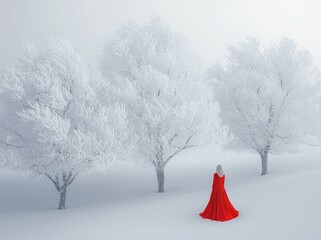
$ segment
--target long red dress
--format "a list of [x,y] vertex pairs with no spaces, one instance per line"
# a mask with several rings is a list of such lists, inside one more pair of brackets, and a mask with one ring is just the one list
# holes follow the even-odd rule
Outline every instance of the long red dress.
[[225,178],[225,174],[221,177],[216,173],[215,172],[214,176],[212,188],[212,192],[210,198],[210,199],[204,211],[202,213],[198,214],[203,218],[219,221],[227,221],[237,217],[239,215],[239,211],[236,210],[231,203],[224,187]]

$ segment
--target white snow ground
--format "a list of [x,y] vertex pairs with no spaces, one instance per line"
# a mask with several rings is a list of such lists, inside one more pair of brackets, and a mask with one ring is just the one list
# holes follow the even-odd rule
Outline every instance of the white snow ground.
[[[166,192],[162,194],[156,193],[156,179],[154,170],[151,166],[126,162],[115,165],[106,175],[96,174],[80,177],[71,185],[67,198],[67,209],[60,211],[56,209],[58,195],[51,183],[44,179],[4,171],[0,172],[0,240],[49,240],[54,239],[65,240],[98,240],[102,239],[121,240],[195,239],[246,240],[321,240],[321,148],[308,148],[301,153],[269,157],[270,175],[260,176],[260,164],[259,157],[253,154],[223,152],[210,146],[187,151],[169,163],[166,169]],[[226,189],[233,204],[240,212],[239,218],[223,223],[200,219],[198,214],[206,206],[211,188],[213,172],[217,163],[223,164],[226,175]]]

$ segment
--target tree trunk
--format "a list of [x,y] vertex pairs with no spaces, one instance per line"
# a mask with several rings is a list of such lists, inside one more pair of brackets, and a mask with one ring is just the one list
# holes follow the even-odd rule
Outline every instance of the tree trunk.
[[259,155],[261,155],[262,168],[262,172],[261,175],[265,175],[268,174],[268,154],[269,153],[265,152]]
[[164,183],[165,177],[164,172],[164,168],[160,169],[156,169],[157,175],[158,187],[158,191],[159,193],[164,192]]
[[66,200],[66,195],[67,187],[73,182],[75,178],[78,174],[78,172],[74,173],[76,172],[68,171],[70,172],[64,172],[51,176],[51,175],[47,173],[43,173],[46,177],[52,181],[55,186],[57,191],[58,191],[60,199],[59,198],[59,202],[58,209],[64,209],[66,208],[65,204]]
[[58,209],[65,209],[66,207],[65,208],[66,196],[66,188],[64,188],[59,191],[60,197]]

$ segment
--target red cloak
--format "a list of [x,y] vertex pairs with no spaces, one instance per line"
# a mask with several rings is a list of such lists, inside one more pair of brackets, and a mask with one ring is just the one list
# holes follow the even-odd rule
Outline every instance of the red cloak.
[[226,192],[224,185],[225,180],[225,176],[224,174],[221,178],[216,172],[214,175],[211,195],[208,203],[204,211],[202,213],[198,214],[203,218],[219,221],[227,221],[237,217],[239,215],[239,211],[236,210],[231,203]]

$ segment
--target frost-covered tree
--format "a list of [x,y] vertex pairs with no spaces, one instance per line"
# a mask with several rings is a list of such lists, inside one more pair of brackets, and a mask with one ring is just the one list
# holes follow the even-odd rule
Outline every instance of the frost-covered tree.
[[223,121],[228,124],[235,137],[230,143],[232,147],[242,149],[251,150],[258,153],[261,157],[262,165],[262,175],[268,174],[268,155],[288,151],[297,151],[300,142],[304,142],[312,132],[316,122],[318,110],[318,100],[320,96],[320,78],[318,69],[313,64],[311,54],[306,50],[299,50],[294,41],[283,37],[280,42],[267,48],[262,47],[259,41],[254,38],[249,38],[235,47],[230,47],[227,68],[223,69],[220,65],[213,66],[210,70],[210,76],[214,79],[215,95],[221,107],[221,116]]
[[69,41],[50,39],[44,51],[39,52],[33,44],[26,43],[14,66],[5,70],[1,78],[0,107],[0,138],[1,148],[6,157],[4,162],[7,166],[15,169],[34,172],[45,176],[52,181],[60,195],[58,209],[65,209],[65,204],[67,187],[71,184],[79,173],[94,169],[104,170],[114,161],[123,157],[132,147],[135,141],[134,133],[129,124],[124,105],[108,103],[106,96],[110,96],[108,83],[99,72],[88,67],[74,50]]
[[189,46],[181,35],[173,31],[158,18],[153,18],[150,23],[142,26],[127,24],[119,31],[117,35],[109,40],[106,46],[101,60],[102,72],[112,83],[118,91],[117,97],[119,101],[125,104],[128,111],[128,116],[135,127],[136,133],[139,137],[137,151],[143,158],[150,161],[155,166],[158,182],[158,192],[164,192],[164,169],[167,163],[182,150],[215,140],[225,141],[227,138],[225,126],[222,126],[218,116],[219,110],[218,104],[212,101],[209,88],[204,85],[202,68],[199,61],[193,54]]

